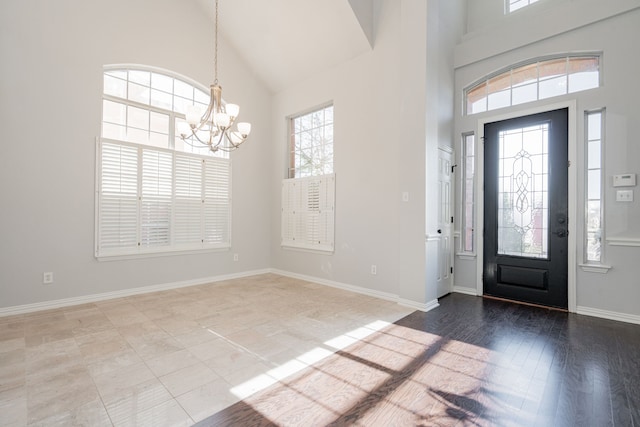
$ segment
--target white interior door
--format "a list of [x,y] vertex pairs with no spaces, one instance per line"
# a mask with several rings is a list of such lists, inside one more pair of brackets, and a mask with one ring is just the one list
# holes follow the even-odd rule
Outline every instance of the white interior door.
[[438,298],[452,292],[453,282],[452,278],[453,254],[452,246],[453,232],[452,196],[453,186],[452,161],[453,153],[448,149],[441,148],[438,150],[439,156],[438,162],[439,168],[438,215],[438,231],[439,235],[438,252],[438,263],[437,294]]

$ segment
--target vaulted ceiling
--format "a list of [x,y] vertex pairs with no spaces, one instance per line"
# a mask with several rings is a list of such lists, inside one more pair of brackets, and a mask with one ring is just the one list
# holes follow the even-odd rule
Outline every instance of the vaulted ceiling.
[[[272,92],[277,92],[322,70],[330,68],[370,50],[373,46],[378,0],[219,0],[219,32],[232,45]],[[215,0],[197,0],[212,20],[213,25],[215,13]]]

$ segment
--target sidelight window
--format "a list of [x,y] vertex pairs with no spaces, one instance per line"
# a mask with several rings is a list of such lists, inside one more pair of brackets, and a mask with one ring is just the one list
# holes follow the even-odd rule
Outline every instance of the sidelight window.
[[586,188],[586,252],[585,257],[587,262],[598,263],[602,261],[602,161],[604,110],[590,111],[585,113],[586,133],[586,163],[587,167]]
[[475,249],[475,237],[474,233],[475,213],[475,189],[474,185],[475,179],[475,135],[472,133],[463,134],[462,143],[462,160],[463,165],[462,172],[462,184],[463,188],[462,195],[462,204],[463,208],[462,217],[462,223],[461,248],[463,252],[473,253]]

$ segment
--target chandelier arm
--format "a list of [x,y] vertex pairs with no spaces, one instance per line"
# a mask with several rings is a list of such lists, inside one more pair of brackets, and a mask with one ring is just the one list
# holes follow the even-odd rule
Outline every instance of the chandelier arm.
[[205,143],[200,141],[197,141],[197,143],[192,143],[192,141],[186,138],[183,139],[181,138],[185,144],[189,145],[191,147],[199,149],[203,149],[208,147],[208,144]]
[[195,135],[196,132],[201,131],[203,127],[209,123],[207,120],[203,120],[205,121],[202,121],[196,126],[191,127],[191,124],[190,127],[190,128],[192,132]]
[[238,148],[246,139],[243,139],[241,142],[237,143],[237,144],[230,141],[231,147],[227,147],[221,146],[215,148],[215,151],[231,152]]
[[[219,149],[222,145],[222,143],[226,135],[226,130],[220,130],[220,135],[219,135],[217,143],[213,144],[212,142],[211,146],[216,148]],[[212,134],[212,139],[217,135]]]
[[[197,131],[196,129],[192,128],[191,131],[192,131],[192,135],[197,141],[203,145],[208,146],[212,145],[207,141],[204,141],[198,136]],[[187,139],[185,134],[184,138],[181,134],[181,139],[184,141],[188,140]]]

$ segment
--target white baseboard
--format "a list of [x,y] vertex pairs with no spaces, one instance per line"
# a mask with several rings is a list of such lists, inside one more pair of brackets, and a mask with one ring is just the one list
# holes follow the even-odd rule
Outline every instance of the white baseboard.
[[361,294],[398,303],[398,304],[417,310],[426,312],[439,306],[437,300],[430,301],[426,304],[400,298],[398,295],[343,283],[315,277],[277,269],[271,269],[270,272],[280,275],[323,285],[339,289]]
[[427,312],[435,308],[439,307],[439,304],[437,300],[433,300],[426,303],[417,303],[417,302],[400,298],[397,298],[397,302],[401,305],[418,311]]
[[101,301],[159,291],[168,290],[204,284],[269,273],[270,269],[264,269],[203,278],[160,284],[117,291],[76,297],[10,307],[0,308],[0,317],[12,315],[30,313],[38,311],[48,310]]
[[453,292],[458,293],[474,296],[478,296],[477,290],[475,288],[471,288],[456,286],[453,287]]
[[602,318],[610,320],[625,322],[627,323],[640,324],[640,316],[598,309],[587,307],[577,306],[577,314],[585,315],[589,316]]
[[[148,286],[117,291],[36,303],[9,307],[0,308],[0,317],[54,309],[147,293],[199,285],[269,273],[277,274],[365,295],[394,302],[413,309],[425,312],[429,311],[439,306],[437,300],[421,303],[401,298],[397,295],[393,294],[306,275],[294,273],[277,269],[263,269],[230,274]],[[577,314],[636,324],[640,324],[640,316],[586,307],[577,306]],[[477,292],[473,289],[464,287],[454,287],[453,292],[470,295],[477,296]]]

